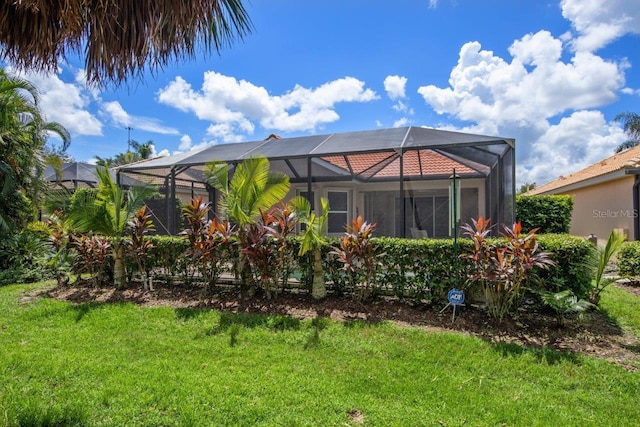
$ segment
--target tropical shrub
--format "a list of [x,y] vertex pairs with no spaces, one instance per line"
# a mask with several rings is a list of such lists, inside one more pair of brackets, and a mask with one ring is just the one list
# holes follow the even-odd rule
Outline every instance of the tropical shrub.
[[380,254],[376,253],[377,249],[375,245],[371,242],[372,235],[376,228],[376,224],[369,223],[363,220],[362,216],[359,216],[345,227],[345,233],[339,241],[339,246],[334,246],[330,254],[334,255],[341,264],[351,288],[359,297],[359,299],[363,300],[371,296],[376,288],[376,273]]
[[137,264],[138,270],[142,277],[144,290],[153,290],[152,281],[149,268],[147,264],[147,255],[153,245],[146,235],[150,231],[155,229],[153,221],[151,219],[151,214],[147,212],[146,206],[142,206],[134,215],[132,219],[129,223],[131,230],[131,239],[128,249],[135,259]]
[[273,207],[267,215],[262,214],[262,222],[264,223],[267,233],[277,250],[275,262],[272,266],[272,274],[276,277],[277,281],[274,285],[278,284],[283,290],[288,285],[289,279],[295,268],[295,253],[292,246],[289,241],[299,223],[299,219],[296,211],[293,206],[289,206],[281,203],[280,205]]
[[190,247],[185,253],[196,266],[205,282],[205,291],[215,284],[226,263],[230,261],[235,232],[228,221],[220,221],[216,219],[207,220],[211,204],[203,202],[203,197],[194,198],[189,204],[183,207],[182,211],[188,226],[181,234],[187,236]]
[[51,246],[51,251],[50,256],[47,262],[47,267],[52,271],[57,282],[58,286],[63,286],[68,284],[73,258],[70,248],[70,240],[69,231],[64,222],[62,214],[58,211],[55,211],[48,217],[49,221],[47,229],[49,236],[49,242]]
[[527,231],[536,228],[542,233],[568,233],[573,209],[573,197],[568,195],[535,195],[531,196],[523,195],[516,195],[516,220],[522,224],[522,230]]
[[472,225],[466,224],[462,226],[462,231],[474,242],[474,248],[471,253],[461,255],[471,263],[471,269],[469,279],[473,284],[477,284],[483,291],[488,310],[491,316],[502,318],[510,311],[514,304],[522,295],[531,277],[533,268],[545,269],[554,264],[549,253],[540,252],[536,238],[536,229],[531,230],[525,235],[521,235],[522,229],[520,223],[515,223],[511,228],[504,225],[501,235],[506,241],[504,245],[495,246],[487,243],[487,237],[491,231],[490,220],[479,216],[478,220],[472,219]]
[[46,259],[49,252],[47,245],[47,235],[39,231],[26,228],[16,234],[4,236],[0,241],[0,286],[15,283],[26,283],[38,281],[50,277],[49,272],[46,267]]
[[109,260],[111,245],[108,239],[104,236],[89,234],[82,234],[72,237],[71,245],[76,253],[73,263],[72,268],[79,278],[81,274],[88,274],[91,282],[96,286],[102,285],[108,280],[110,265]]

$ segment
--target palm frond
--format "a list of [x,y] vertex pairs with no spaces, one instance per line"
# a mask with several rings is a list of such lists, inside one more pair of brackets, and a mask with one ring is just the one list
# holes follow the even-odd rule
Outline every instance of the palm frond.
[[4,46],[2,58],[7,59],[22,68],[51,71],[57,69],[59,61],[65,61],[70,56],[85,54],[86,77],[88,82],[100,85],[110,82],[117,84],[132,76],[141,76],[147,67],[152,71],[163,68],[172,59],[193,58],[201,54],[203,48],[216,51],[251,32],[252,24],[245,8],[240,0],[195,0],[173,1],[139,0],[134,1],[118,0],[105,1],[29,0],[29,1],[0,1],[0,44]]

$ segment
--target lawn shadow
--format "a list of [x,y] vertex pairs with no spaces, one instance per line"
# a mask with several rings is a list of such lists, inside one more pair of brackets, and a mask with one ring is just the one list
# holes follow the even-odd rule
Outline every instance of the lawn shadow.
[[206,310],[199,308],[178,308],[174,309],[176,316],[178,319],[187,321],[198,317],[206,311],[210,311],[211,310]]
[[250,329],[257,328],[264,328],[276,331],[296,330],[300,330],[301,321],[290,316],[282,315],[271,315],[248,313],[243,312],[237,313],[221,312],[219,323],[210,329],[207,335],[216,335],[227,331],[233,327],[235,335],[239,326]]
[[503,357],[519,357],[528,354],[533,355],[536,359],[538,363],[545,363],[549,365],[555,365],[565,361],[577,365],[582,365],[583,361],[581,356],[572,352],[561,351],[544,347],[531,347],[510,343],[499,342],[497,343],[490,343],[491,348]]

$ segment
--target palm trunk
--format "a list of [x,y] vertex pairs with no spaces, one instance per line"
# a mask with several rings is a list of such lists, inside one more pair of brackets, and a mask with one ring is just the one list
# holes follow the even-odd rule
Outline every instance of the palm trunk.
[[313,279],[312,290],[312,297],[317,300],[325,298],[327,294],[326,287],[324,279],[324,274],[322,266],[322,253],[320,249],[316,249],[314,252]]
[[124,285],[124,281],[126,273],[123,259],[124,255],[124,250],[123,246],[119,243],[114,243],[113,249],[114,265],[114,284],[117,289],[122,289]]

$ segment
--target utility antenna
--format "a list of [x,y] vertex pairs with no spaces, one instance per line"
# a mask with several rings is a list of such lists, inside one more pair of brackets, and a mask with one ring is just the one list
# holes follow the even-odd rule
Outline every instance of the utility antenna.
[[126,128],[128,131],[128,142],[127,140],[128,145],[127,152],[130,152],[131,140],[130,136],[131,132],[132,129],[133,131],[133,128],[129,126],[126,127]]

